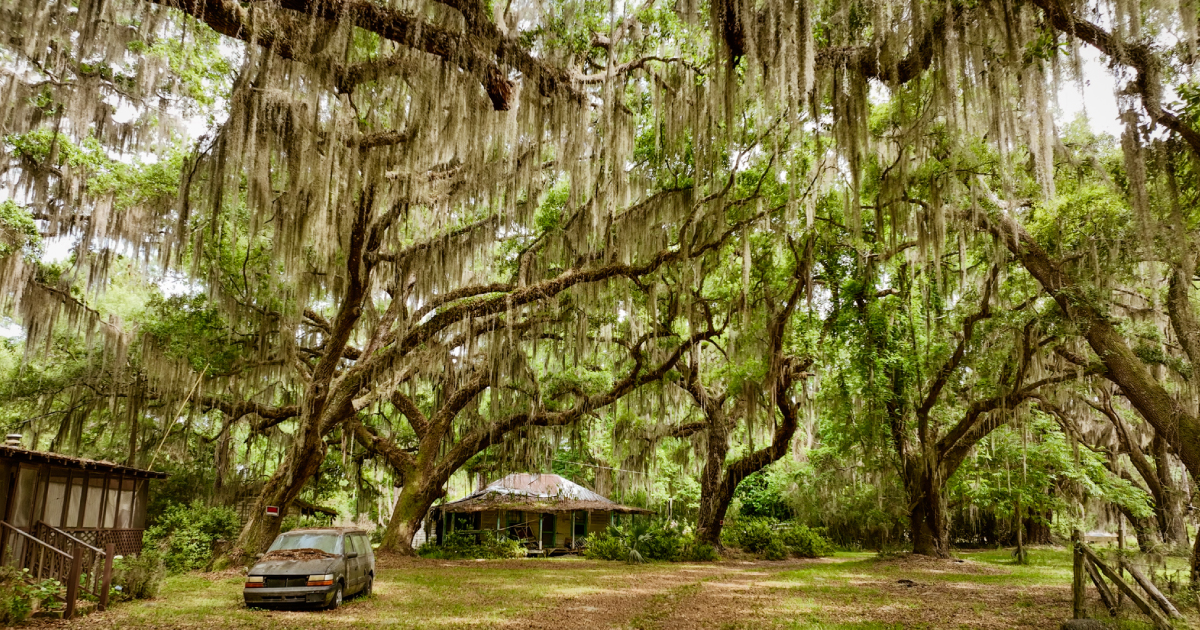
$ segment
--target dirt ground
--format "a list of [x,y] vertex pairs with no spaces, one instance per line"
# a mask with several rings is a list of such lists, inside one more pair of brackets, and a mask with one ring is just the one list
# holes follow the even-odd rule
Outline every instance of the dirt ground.
[[[569,559],[490,561],[444,561],[389,557],[380,558],[374,596],[352,599],[335,612],[253,611],[240,604],[242,576],[235,572],[170,577],[162,598],[118,605],[111,610],[72,621],[40,621],[36,626],[78,629],[105,628],[541,628],[552,630],[619,628],[1055,628],[1070,615],[1070,557],[1059,549],[1035,551],[1030,565],[1014,565],[1006,552],[963,553],[957,561],[905,557],[881,559],[871,554],[840,554],[833,558],[776,562],[727,560],[719,563],[637,565]],[[1140,627],[1132,609],[1120,627]]]

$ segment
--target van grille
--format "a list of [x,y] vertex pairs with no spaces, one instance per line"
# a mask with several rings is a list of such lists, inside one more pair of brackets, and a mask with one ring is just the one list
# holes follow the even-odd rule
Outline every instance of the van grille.
[[304,576],[265,576],[264,581],[264,587],[269,588],[298,587],[307,586],[308,576]]

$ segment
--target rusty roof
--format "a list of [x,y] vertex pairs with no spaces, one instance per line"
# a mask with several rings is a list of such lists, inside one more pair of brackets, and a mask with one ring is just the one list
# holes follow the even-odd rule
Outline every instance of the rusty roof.
[[0,460],[10,460],[22,462],[41,463],[75,469],[115,473],[122,476],[162,479],[168,477],[166,473],[158,472],[131,467],[106,461],[75,457],[55,453],[30,450],[18,447],[4,445],[0,444]]
[[532,511],[555,512],[576,510],[609,511],[624,513],[651,513],[651,510],[618,504],[595,492],[554,474],[513,473],[499,480],[463,499],[440,506],[441,510],[448,512],[473,512],[508,508]]

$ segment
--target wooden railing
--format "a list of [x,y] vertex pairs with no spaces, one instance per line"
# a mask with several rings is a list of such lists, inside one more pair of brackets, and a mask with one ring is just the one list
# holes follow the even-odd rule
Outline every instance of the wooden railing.
[[59,528],[63,531],[86,543],[98,548],[106,548],[109,543],[115,544],[116,555],[125,556],[141,555],[144,529],[122,528]]
[[[1131,600],[1150,619],[1157,630],[1172,630],[1172,619],[1184,619],[1181,614],[1164,594],[1135,567],[1121,557],[1116,569],[1109,566],[1084,542],[1080,530],[1075,530],[1073,537],[1073,615],[1075,619],[1085,618],[1086,579],[1091,579],[1110,615],[1116,616],[1120,603],[1103,579],[1107,577],[1119,591]],[[1127,570],[1145,593],[1145,597],[1126,582],[1119,569]]]
[[[14,542],[23,541],[18,558],[18,566],[27,569],[34,580],[56,579],[66,587],[64,618],[70,619],[74,614],[80,590],[97,598],[99,610],[107,609],[112,576],[112,564],[115,556],[113,543],[108,543],[105,550],[101,550],[66,532],[39,521],[30,533],[0,520],[0,538],[7,540],[13,532],[16,536]],[[2,544],[2,548],[13,549],[16,544]]]
[[[25,542],[21,555],[23,568],[27,568],[34,579],[57,579],[66,586],[64,619],[70,619],[74,615],[79,586],[79,579],[82,568],[83,555],[79,548],[75,548],[74,553],[67,553],[4,521],[0,521],[0,536],[7,538],[11,533],[17,536],[16,540]],[[14,546],[4,545],[10,549]]]
[[113,560],[116,554],[114,543],[106,543],[106,549],[102,550],[67,532],[40,521],[34,528],[35,537],[59,549],[74,549],[82,554],[83,558],[80,579],[80,588],[98,599],[100,611],[107,607],[111,581]]

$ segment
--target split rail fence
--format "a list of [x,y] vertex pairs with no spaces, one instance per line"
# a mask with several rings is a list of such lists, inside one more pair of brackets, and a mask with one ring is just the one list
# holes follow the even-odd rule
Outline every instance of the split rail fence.
[[1155,627],[1160,630],[1169,630],[1173,628],[1170,619],[1184,619],[1182,615],[1162,592],[1133,565],[1121,558],[1118,566],[1126,570],[1145,595],[1126,582],[1119,571],[1106,564],[1083,540],[1081,533],[1076,531],[1073,537],[1073,617],[1078,620],[1086,617],[1085,603],[1086,581],[1089,577],[1099,593],[1102,602],[1112,616],[1116,616],[1119,606],[1119,599],[1105,581],[1106,576],[1116,588],[1118,592],[1129,598],[1144,614],[1150,617]]

